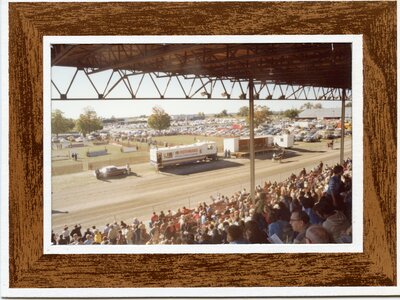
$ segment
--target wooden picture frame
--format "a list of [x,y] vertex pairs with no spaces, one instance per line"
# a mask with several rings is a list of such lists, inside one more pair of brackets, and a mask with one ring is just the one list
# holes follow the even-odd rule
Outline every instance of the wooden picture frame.
[[[396,196],[397,130],[396,75],[396,2],[374,2],[154,2],[114,2],[34,3],[8,2],[9,80],[9,155],[8,280],[5,284],[10,295],[15,295],[12,291],[20,289],[89,288],[156,288],[305,287],[397,287]],[[94,35],[274,35],[280,34],[363,34],[364,110],[363,114],[364,124],[364,179],[364,249],[362,253],[248,254],[161,254],[43,255],[43,48],[43,36]],[[345,295],[354,293],[345,289],[341,293]]]

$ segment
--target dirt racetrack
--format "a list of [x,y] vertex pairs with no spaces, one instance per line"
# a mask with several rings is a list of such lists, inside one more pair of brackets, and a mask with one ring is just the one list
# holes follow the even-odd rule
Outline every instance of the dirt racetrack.
[[[97,180],[92,171],[56,176],[52,176],[52,228],[55,233],[60,233],[65,224],[72,226],[76,224],[81,224],[83,230],[94,225],[102,230],[106,223],[122,220],[129,224],[136,218],[148,222],[153,211],[166,211],[170,209],[174,211],[183,206],[192,207],[203,201],[210,203],[210,195],[215,196],[219,193],[230,196],[243,188],[250,190],[250,168],[248,159],[222,159],[218,161],[173,167],[162,169],[159,174],[147,163],[132,165],[131,168],[134,173],[125,177],[102,180]],[[304,166],[307,170],[317,165],[321,161],[329,165],[336,164],[339,160],[340,151],[336,142],[334,150],[327,149],[325,141],[317,144],[311,144],[301,148],[297,145],[288,152],[289,156],[280,163],[271,161],[271,155],[257,157],[255,162],[256,176],[256,184],[263,184],[265,180],[280,181],[285,179],[292,173],[298,174]],[[345,139],[345,158],[351,157],[351,139]]]

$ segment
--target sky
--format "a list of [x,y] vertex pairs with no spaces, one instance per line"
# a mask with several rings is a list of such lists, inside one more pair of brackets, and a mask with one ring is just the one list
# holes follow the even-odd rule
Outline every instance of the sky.
[[[207,114],[216,114],[226,109],[230,113],[237,113],[241,107],[250,105],[248,100],[195,100],[191,99],[177,100],[167,100],[163,99],[153,100],[51,100],[51,107],[53,111],[57,109],[61,110],[67,118],[77,119],[87,106],[94,109],[99,117],[108,118],[113,116],[117,118],[135,117],[142,115],[151,115],[153,106],[161,106],[169,115],[184,114],[196,114],[200,112]],[[77,73],[74,80],[75,68],[57,67],[53,67],[51,75],[53,83],[51,92],[53,98],[59,98],[59,92],[64,93],[68,90],[68,97],[97,97],[97,93],[88,79],[81,71]],[[268,100],[255,100],[255,105],[266,105],[271,111],[278,111],[295,108],[298,109],[306,102],[310,102],[314,104],[321,103],[324,108],[340,107],[341,103],[338,101],[329,101],[323,102],[315,101],[284,100],[286,101]],[[146,77],[141,83],[138,96],[144,96],[157,99],[159,97],[150,78]],[[168,91],[165,95],[170,97],[177,95],[183,98],[182,90],[177,83],[172,81],[166,90],[166,80],[159,79],[159,87],[161,91]],[[91,79],[97,89],[101,94],[106,86],[111,74],[111,71],[91,75]],[[113,98],[127,97],[127,91],[121,83],[112,92]],[[108,86],[111,86],[118,81],[118,76],[112,76]],[[132,86],[134,90],[137,83],[140,77],[133,77]],[[236,90],[232,90],[237,96],[241,93],[237,85]],[[214,90],[215,94],[219,95],[220,93]],[[71,87],[68,86],[72,80]]]

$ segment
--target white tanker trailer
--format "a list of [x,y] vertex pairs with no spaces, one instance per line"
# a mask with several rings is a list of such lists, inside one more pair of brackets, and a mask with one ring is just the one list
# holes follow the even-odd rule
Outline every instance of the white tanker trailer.
[[150,149],[150,163],[157,168],[161,168],[167,166],[173,165],[190,163],[199,161],[212,160],[217,160],[217,152],[218,150],[215,142],[198,142],[193,144],[169,147],[165,147],[159,148],[155,147]]

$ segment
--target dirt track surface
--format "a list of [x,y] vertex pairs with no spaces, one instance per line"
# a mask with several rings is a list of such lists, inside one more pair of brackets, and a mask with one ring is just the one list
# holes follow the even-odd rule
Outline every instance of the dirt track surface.
[[[174,211],[183,206],[194,208],[200,202],[210,202],[210,195],[215,196],[219,193],[229,196],[243,188],[250,190],[250,167],[248,159],[222,159],[217,161],[191,165],[176,166],[165,169],[158,173],[147,163],[130,166],[134,173],[128,176],[104,180],[97,180],[92,171],[52,177],[52,229],[57,233],[61,232],[64,225],[72,226],[76,224],[81,224],[83,230],[94,225],[102,230],[106,223],[122,220],[129,224],[136,218],[148,222],[153,211],[166,211],[170,209]],[[338,163],[340,154],[337,143],[334,150],[327,150],[326,143],[308,144],[305,149],[296,147],[286,153],[290,155],[280,163],[271,161],[271,155],[256,158],[255,164],[256,174],[256,184],[263,184],[264,180],[281,181],[285,179],[292,173],[298,174],[304,166],[307,170],[317,165],[321,161],[330,165]],[[345,158],[351,157],[351,140],[345,140]]]

